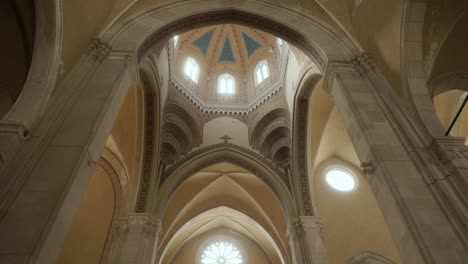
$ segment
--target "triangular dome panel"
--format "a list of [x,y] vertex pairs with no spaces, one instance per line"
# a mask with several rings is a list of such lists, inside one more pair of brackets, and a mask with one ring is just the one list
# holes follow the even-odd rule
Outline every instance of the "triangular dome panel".
[[219,60],[219,62],[227,61],[234,62],[235,62],[235,60],[231,44],[229,38],[226,38]]
[[262,47],[262,45],[260,44],[248,35],[247,33],[243,32],[242,33],[242,34],[245,45],[248,55],[249,56],[253,54],[256,50]]
[[208,50],[209,46],[209,45],[213,36],[214,30],[212,30],[204,34],[193,42],[193,44],[199,48],[205,56]]

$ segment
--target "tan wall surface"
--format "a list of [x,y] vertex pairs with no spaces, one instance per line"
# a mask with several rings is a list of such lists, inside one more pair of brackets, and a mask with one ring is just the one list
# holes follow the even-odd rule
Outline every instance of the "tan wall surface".
[[[339,114],[335,109],[331,114],[323,135],[318,152],[317,162],[318,166],[314,172],[313,183],[313,194],[315,198],[319,215],[324,226],[325,242],[330,264],[343,264],[350,258],[364,251],[371,251],[389,258],[397,263],[401,263],[398,251],[393,241],[377,202],[369,185],[357,167],[359,163],[356,153]],[[353,172],[357,180],[357,186],[352,192],[340,192],[333,189],[326,183],[324,174],[326,169],[333,165],[341,166]]]
[[80,206],[68,234],[61,253],[58,259],[57,263],[62,264],[99,264],[112,219],[114,210],[114,192],[113,185],[109,176],[101,167],[97,167],[90,180],[88,187],[84,195],[81,206]]

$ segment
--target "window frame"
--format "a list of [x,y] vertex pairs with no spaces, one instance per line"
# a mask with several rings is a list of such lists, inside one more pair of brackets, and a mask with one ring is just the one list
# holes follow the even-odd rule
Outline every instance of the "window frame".
[[268,62],[266,59],[261,61],[256,65],[254,72],[254,77],[256,86],[260,85],[262,83],[267,79],[270,77],[270,71]]
[[236,80],[234,76],[228,73],[223,73],[218,77],[217,86],[217,93],[218,95],[231,96],[236,94],[237,93],[236,84]]
[[[186,77],[187,77],[195,83],[198,84],[200,72],[200,67],[196,60],[194,58],[190,57],[188,57],[185,61],[183,69],[183,71]],[[190,69],[187,68],[190,67]]]

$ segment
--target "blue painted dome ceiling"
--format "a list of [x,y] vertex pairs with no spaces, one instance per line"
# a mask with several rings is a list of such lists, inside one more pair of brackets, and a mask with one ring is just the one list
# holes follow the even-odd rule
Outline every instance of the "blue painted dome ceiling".
[[[198,97],[196,101],[201,101],[206,107],[220,103],[224,106],[228,104],[234,107],[244,108],[253,102],[264,98],[270,89],[277,89],[282,79],[280,72],[284,71],[284,57],[278,45],[277,37],[256,29],[233,24],[221,24],[223,25],[210,26],[186,32],[178,36],[177,45],[171,50],[174,74],[180,80],[186,79],[183,71],[185,63],[189,57],[194,59],[200,67],[199,78],[196,84],[196,89],[190,89],[189,93]],[[229,98],[217,96],[218,77],[226,73],[232,75],[235,80],[235,94]],[[254,69],[260,61],[266,61],[270,72],[268,79],[261,85],[255,85]],[[194,83],[188,82],[188,86],[193,87]]]
[[224,24],[215,26],[206,27],[184,33],[179,37],[178,54],[194,57],[206,70],[205,72],[209,75],[220,70],[225,70],[240,74],[245,74],[261,60],[270,57],[276,57],[277,50],[276,45],[276,37],[264,32],[254,29],[238,25],[230,24]]

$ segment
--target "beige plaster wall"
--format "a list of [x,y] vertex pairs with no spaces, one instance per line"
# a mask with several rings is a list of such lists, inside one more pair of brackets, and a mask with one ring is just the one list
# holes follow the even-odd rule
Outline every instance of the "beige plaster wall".
[[301,66],[298,62],[296,56],[289,56],[288,63],[287,61],[287,66],[286,75],[284,83],[284,92],[289,109],[291,114],[293,113],[292,109],[294,104],[294,98],[298,83],[299,75],[301,71]]
[[221,118],[216,118],[206,123],[204,127],[203,135],[203,139],[202,148],[210,145],[222,143],[224,141],[220,137],[227,135],[232,138],[229,142],[246,148],[250,149],[248,135],[248,129],[247,125],[240,121],[236,119],[228,117],[219,117]]
[[400,50],[401,18],[402,14],[403,0],[364,0],[358,8],[354,10],[354,0],[319,0],[325,9],[341,24],[344,29],[353,39],[357,41],[364,51],[371,53],[386,77],[399,96],[403,95],[401,84],[400,63]]
[[[364,251],[371,251],[389,258],[397,263],[401,263],[398,251],[393,240],[371,189],[359,168],[360,163],[348,134],[338,112],[334,108],[326,125],[319,147],[316,162],[317,166],[312,177],[312,188],[318,211],[324,226],[325,242],[330,264],[343,264],[350,258]],[[335,164],[351,171],[357,179],[357,187],[352,192],[339,192],[333,189],[326,183],[324,174],[326,169]]]
[[[434,98],[434,104],[436,113],[445,129],[449,129],[448,128],[454,118],[456,113],[460,107],[460,103],[464,100],[465,96],[463,91],[457,90],[453,90],[440,94]],[[465,107],[457,122],[452,130],[451,135],[463,137],[468,138],[468,106]]]
[[359,168],[360,162],[355,151],[340,115],[336,109],[336,107],[334,107],[330,114],[321,138],[315,161],[316,166],[328,159],[335,156],[348,162]]
[[101,0],[97,1],[93,0],[63,0],[63,46],[62,50],[63,72],[62,78],[70,70],[86,50],[91,40],[97,36],[103,28],[106,21],[107,21],[116,0]]
[[59,257],[57,263],[62,264],[96,264],[100,263],[101,256],[103,251],[108,234],[113,215],[115,203],[114,198],[114,190],[110,177],[102,167],[96,167],[95,171],[91,178],[79,209],[75,217],[66,239]]
[[220,236],[234,237],[238,245],[242,246],[243,253],[247,261],[244,263],[261,264],[270,264],[272,263],[268,257],[259,245],[254,241],[244,236],[232,234],[230,230],[222,229],[214,230],[201,235],[191,240],[182,247],[181,247],[176,255],[172,261],[167,263],[176,264],[181,264],[198,263],[199,258],[200,254],[200,250],[204,249],[204,245],[209,245],[209,240],[211,243],[213,237]]
[[139,148],[137,143],[138,141],[137,137],[139,132],[138,123],[139,113],[138,108],[141,107],[138,103],[138,87],[134,86],[130,88],[128,93],[120,110],[118,117],[114,123],[110,138],[108,141],[110,149],[119,157],[121,157],[128,174],[131,176],[137,177],[138,171],[136,167],[140,156],[138,152]]
[[315,162],[317,155],[318,150],[325,128],[327,125],[331,113],[334,108],[333,102],[331,100],[329,96],[322,88],[322,84],[320,81],[317,85],[313,92],[309,102],[308,117],[308,139],[309,137],[307,152],[308,150],[308,157],[312,157],[308,161],[308,167],[310,172],[314,171]]
[[[337,159],[321,165],[316,169],[314,180],[314,190],[318,211],[324,226],[324,237],[330,264],[342,264],[352,257],[364,251],[370,251],[381,255],[397,263],[402,263],[397,249],[382,215],[371,189],[360,171],[350,164]],[[353,172],[358,184],[355,190],[345,193],[341,193],[331,188],[326,182],[324,177],[325,169],[331,165],[340,165]]]

